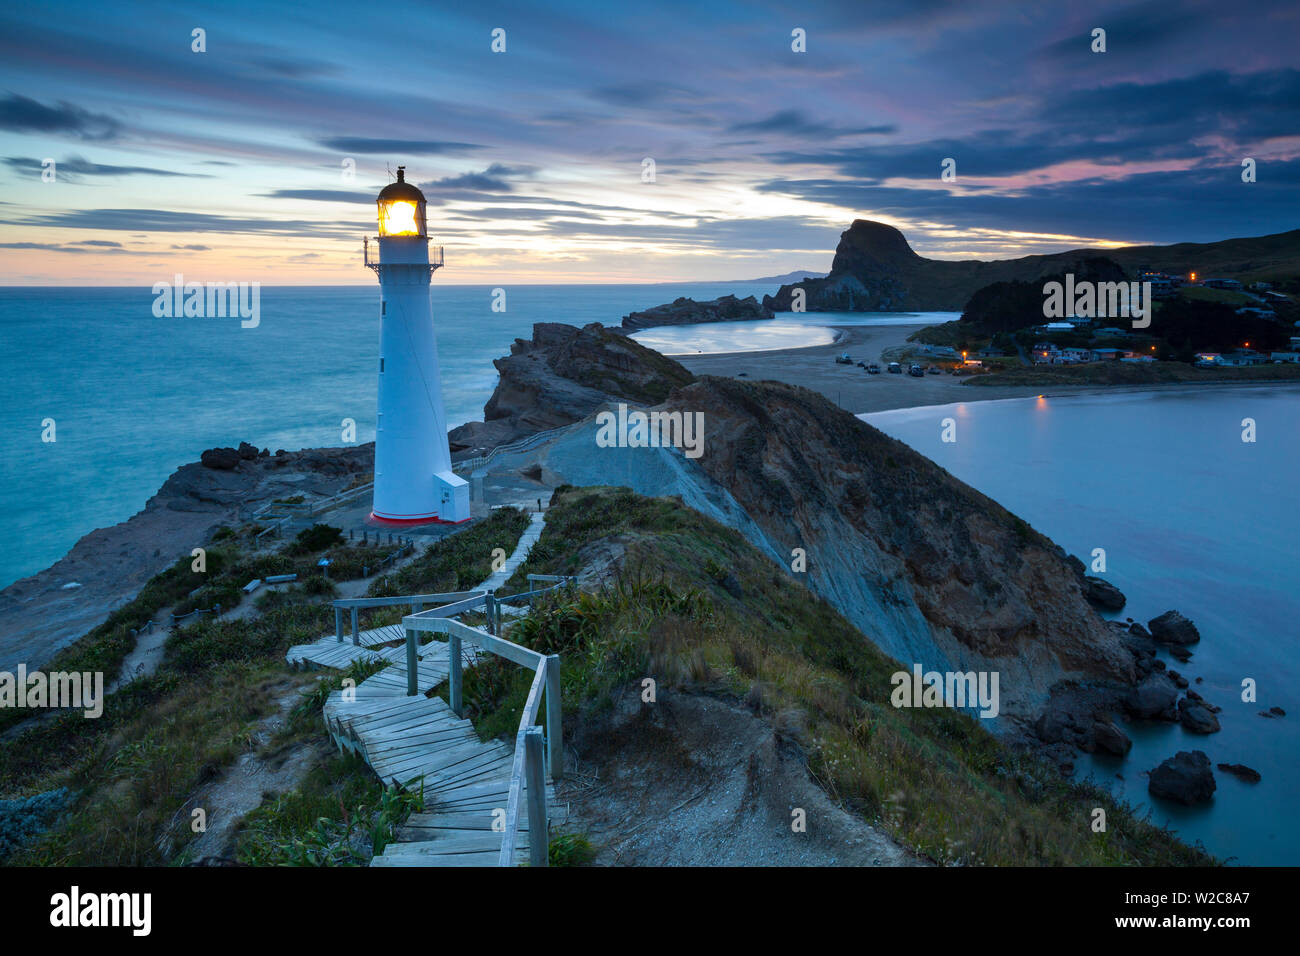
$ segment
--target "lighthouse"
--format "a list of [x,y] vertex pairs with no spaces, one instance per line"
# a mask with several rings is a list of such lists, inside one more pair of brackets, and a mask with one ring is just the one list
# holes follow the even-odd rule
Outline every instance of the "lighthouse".
[[364,263],[376,272],[380,285],[380,343],[372,521],[387,526],[406,526],[436,522],[462,522],[470,517],[468,483],[452,472],[430,296],[431,273],[442,265],[442,249],[430,256],[424,194],[405,180],[405,168],[399,165],[396,180],[378,193],[378,261],[371,261],[369,239],[364,243]]

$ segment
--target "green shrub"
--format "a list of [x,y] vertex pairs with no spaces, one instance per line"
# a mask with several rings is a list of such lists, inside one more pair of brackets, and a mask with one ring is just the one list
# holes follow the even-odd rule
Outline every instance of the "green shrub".
[[296,556],[308,554],[313,554],[334,546],[342,542],[342,534],[340,528],[324,524],[319,523],[300,531],[294,540],[285,551],[289,554]]

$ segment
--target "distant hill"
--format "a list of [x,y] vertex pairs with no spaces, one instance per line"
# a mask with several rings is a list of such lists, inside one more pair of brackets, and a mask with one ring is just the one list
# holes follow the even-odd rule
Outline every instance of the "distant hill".
[[782,284],[799,282],[811,278],[825,278],[826,273],[803,270],[795,270],[784,274],[753,279],[733,280],[728,281],[740,283],[761,283]]
[[842,235],[827,277],[803,279],[783,284],[775,296],[766,296],[763,303],[778,311],[790,311],[794,289],[803,288],[807,311],[894,311],[961,310],[977,290],[997,282],[1035,282],[1061,273],[1095,270],[1099,259],[1108,259],[1133,279],[1143,269],[1180,273],[1190,272],[1253,281],[1258,279],[1283,280],[1300,276],[1300,229],[1269,236],[1223,240],[1206,244],[1184,243],[1167,246],[1135,246],[1106,249],[1086,249],[1007,260],[974,260],[952,261],[928,259],[915,253],[899,229],[877,222],[857,219]]

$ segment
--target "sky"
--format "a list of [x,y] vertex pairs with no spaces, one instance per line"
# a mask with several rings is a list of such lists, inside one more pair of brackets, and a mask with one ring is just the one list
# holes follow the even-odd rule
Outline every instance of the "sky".
[[[1286,231],[1300,226],[1300,9],[1296,2],[1010,2],[895,0],[830,3],[275,3],[94,3],[9,4],[0,15],[0,285],[150,285],[182,272],[189,281],[258,281],[268,285],[362,285],[374,280],[361,264],[361,237],[375,234],[375,195],[400,163],[428,197],[430,233],[447,251],[437,282],[474,284],[729,281],[805,269],[827,271],[840,233],[857,217],[900,227],[918,253],[939,259],[1004,258],[1090,246],[1205,241]],[[1093,52],[1095,28],[1105,29],[1106,52]],[[1242,182],[1245,158],[1255,160],[1255,182]],[[494,30],[504,30],[504,52],[492,50]],[[954,160],[955,180],[942,179],[944,159]]]

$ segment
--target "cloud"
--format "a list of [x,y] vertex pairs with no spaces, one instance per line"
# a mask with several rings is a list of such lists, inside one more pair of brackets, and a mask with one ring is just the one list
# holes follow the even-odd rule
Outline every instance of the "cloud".
[[[103,176],[108,177],[138,175],[148,175],[170,177],[211,178],[204,174],[194,174],[151,167],[127,166],[94,163],[79,157],[68,157],[56,162],[56,173],[61,178],[69,175],[73,177],[84,176]],[[12,169],[40,174],[45,168],[41,160],[27,157],[7,157],[2,161]]]
[[91,230],[244,234],[265,234],[317,238],[351,238],[374,224],[367,222],[290,220],[270,217],[262,218],[249,218],[181,211],[129,208],[72,210],[29,216],[25,219],[0,219],[0,224],[34,227],[81,228]]
[[0,100],[0,129],[16,132],[55,133],[72,133],[86,140],[108,140],[116,137],[121,129],[119,122],[106,115],[93,113],[61,100],[56,107],[46,106],[30,98],[11,92],[6,98]]
[[790,109],[777,112],[760,121],[733,124],[727,131],[734,133],[777,133],[786,135],[828,138],[873,134],[892,134],[898,132],[898,127],[891,124],[854,128],[835,127],[829,124],[812,120],[801,110]]
[[270,198],[333,202],[364,203],[374,204],[378,190],[374,192],[364,192],[348,190],[322,189],[276,189],[270,192],[261,194],[264,198]]
[[374,154],[381,153],[403,155],[461,155],[486,148],[478,144],[448,141],[387,139],[356,137],[331,137],[317,140],[319,144],[329,149],[348,154]]

